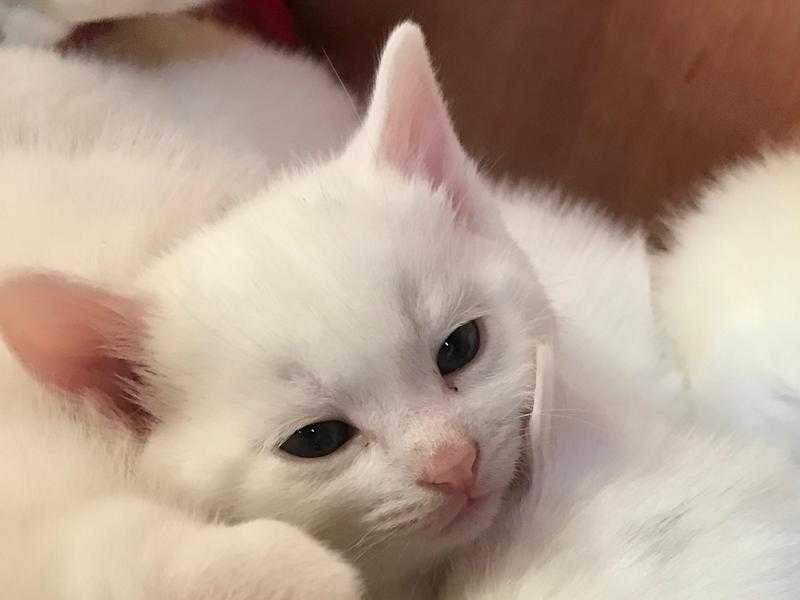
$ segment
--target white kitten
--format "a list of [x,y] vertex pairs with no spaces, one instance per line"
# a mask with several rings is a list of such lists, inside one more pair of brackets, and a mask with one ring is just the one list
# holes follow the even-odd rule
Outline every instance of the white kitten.
[[[39,379],[75,395],[104,416],[117,416],[139,434],[144,446],[141,458],[120,449],[126,462],[137,460],[135,485],[155,481],[159,501],[177,499],[202,515],[238,523],[271,516],[300,525],[333,545],[361,566],[374,594],[406,589],[429,574],[451,550],[475,539],[490,526],[506,500],[522,454],[523,409],[534,385],[536,346],[548,341],[551,324],[549,306],[526,259],[503,230],[498,207],[458,144],[432,74],[419,29],[407,24],[396,32],[385,49],[373,101],[364,125],[340,157],[290,176],[168,253],[145,272],[128,296],[93,241],[79,259],[37,258],[30,265],[77,271],[107,284],[105,290],[59,276],[27,272],[6,280],[1,290],[6,308],[1,329],[10,348]],[[101,485],[74,494],[83,515],[92,514],[86,498],[105,506],[97,549],[117,530],[141,529],[141,509],[106,499]],[[130,589],[129,580],[92,579],[100,565],[90,556],[79,565],[96,585]],[[62,515],[61,494],[47,494],[37,514]],[[136,561],[140,548],[115,543],[120,561]],[[61,487],[84,489],[65,465]],[[116,132],[81,124],[97,141]],[[19,485],[20,471],[12,471],[5,485]],[[111,230],[124,235],[134,218]]]
[[[661,363],[649,301],[647,258],[640,239],[615,233],[589,213],[501,204],[500,193],[483,183],[454,134],[418,29],[406,23],[393,33],[384,52],[367,118],[343,153],[327,163],[300,169],[177,245],[130,282],[112,278],[84,256],[83,270],[106,288],[27,270],[0,287],[0,328],[11,351],[42,381],[79,403],[84,426],[69,428],[59,402],[25,378],[8,355],[11,406],[2,427],[18,431],[8,452],[17,458],[0,482],[14,492],[5,517],[16,535],[1,541],[11,571],[83,599],[110,589],[127,598],[154,584],[166,598],[185,576],[198,592],[254,599],[292,584],[294,597],[354,595],[356,582],[339,561],[292,529],[277,530],[265,516],[295,523],[336,548],[360,567],[373,597],[428,597],[458,552],[472,547],[471,571],[449,579],[457,599],[492,592],[498,598],[546,596],[552,588],[565,597],[664,597],[723,597],[728,590],[758,591],[765,598],[796,588],[790,560],[778,552],[795,541],[796,500],[780,458],[753,446],[738,452],[706,435],[672,432],[676,380]],[[710,562],[713,542],[728,543],[737,531],[752,535],[749,550],[719,553],[723,568]],[[189,515],[240,525],[213,530],[223,539],[213,551],[204,549],[209,529]],[[525,418],[538,383],[534,441],[530,452],[525,444]],[[670,574],[686,583],[708,563],[699,587],[668,587]],[[551,345],[556,349],[557,381],[547,380]],[[31,419],[49,433],[33,448]],[[723,526],[708,516],[714,512],[742,521]],[[618,577],[619,560],[633,562],[628,579]],[[576,534],[593,539],[594,552],[583,552]],[[231,551],[242,557],[241,573],[232,575]],[[205,580],[198,566],[209,556],[214,564]],[[85,256],[108,260],[93,243]],[[90,138],[116,134],[88,126]],[[84,546],[89,550],[72,560],[67,549]],[[181,134],[202,135],[196,126],[179,126]],[[28,524],[45,522],[48,539]],[[28,266],[65,268],[37,259]],[[762,472],[752,470],[773,463],[776,474]],[[772,517],[775,509],[787,518],[785,526]],[[757,577],[769,567],[772,579]]]
[[146,361],[154,374],[151,409],[161,423],[151,434],[143,456],[143,469],[162,475],[180,493],[235,522],[270,514],[300,525],[339,548],[362,569],[373,594],[382,597],[395,590],[407,595],[452,549],[476,539],[490,526],[505,500],[521,456],[521,414],[535,381],[535,346],[548,341],[551,324],[548,303],[525,258],[503,230],[498,207],[457,142],[430,68],[420,30],[408,24],[397,29],[385,47],[367,120],[340,158],[295,174],[166,257],[141,279],[140,288],[156,307],[147,318]]

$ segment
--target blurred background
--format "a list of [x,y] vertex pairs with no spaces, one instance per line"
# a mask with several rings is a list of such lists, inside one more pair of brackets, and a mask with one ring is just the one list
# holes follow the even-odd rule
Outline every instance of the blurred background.
[[660,216],[691,199],[697,186],[722,165],[756,155],[762,146],[788,144],[800,130],[800,0],[218,0],[214,14],[256,31],[270,41],[306,48],[331,64],[359,100],[366,100],[381,48],[391,27],[408,17],[422,24],[464,146],[494,175],[557,184],[569,195],[584,198],[631,222],[643,223],[657,234]]
[[616,215],[649,223],[667,207],[683,201],[711,170],[731,160],[752,155],[761,144],[787,142],[800,115],[800,2],[794,0],[448,0],[286,0],[298,34],[319,56],[327,56],[343,79],[360,95],[368,93],[380,48],[389,29],[400,20],[411,17],[423,26],[460,134],[467,148],[495,174],[558,183],[568,191],[603,205]]

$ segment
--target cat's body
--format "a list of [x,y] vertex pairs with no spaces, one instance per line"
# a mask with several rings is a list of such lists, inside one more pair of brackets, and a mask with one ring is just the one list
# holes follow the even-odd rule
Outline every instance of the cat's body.
[[[549,291],[562,279],[573,283],[566,295],[574,303],[592,297],[584,306],[596,313],[574,320],[585,311],[575,305],[558,314],[574,342],[562,349],[548,439],[555,444],[540,480],[541,495],[527,500],[488,541],[482,553],[468,552],[455,562],[444,597],[450,600],[572,599],[593,598],[794,598],[800,583],[797,573],[800,514],[797,459],[800,342],[797,332],[797,244],[800,237],[800,162],[795,151],[781,151],[729,168],[701,192],[697,207],[673,222],[670,252],[649,256],[642,243],[605,230],[597,217],[583,221],[562,211],[558,227],[572,244],[548,256],[539,248],[529,254]],[[538,212],[526,208],[507,221],[512,232],[538,230],[523,217]],[[547,282],[548,264],[568,268]],[[685,383],[669,372],[669,365],[686,375]],[[577,240],[592,240],[583,250],[574,246]],[[532,244],[517,234],[523,248]]]
[[[448,600],[499,600],[553,598],[792,598],[797,588],[796,562],[800,528],[797,471],[782,448],[728,427],[720,420],[695,418],[706,397],[684,388],[680,376],[672,371],[651,304],[650,258],[641,239],[604,227],[602,219],[584,210],[561,210],[554,226],[541,225],[556,217],[525,208],[508,220],[512,231],[536,232],[539,243],[530,255],[548,290],[562,290],[564,301],[554,301],[559,329],[552,399],[538,408],[547,443],[544,469],[533,471],[539,494],[528,497],[477,554],[472,548],[454,562],[444,597]],[[562,267],[548,275],[548,264]]]
[[[356,598],[360,586],[350,566],[297,529],[269,518],[300,526],[358,566],[372,598],[430,598],[440,591],[454,598],[618,597],[705,598],[792,597],[799,512],[791,466],[747,438],[719,441],[717,427],[685,425],[694,399],[681,394],[680,380],[664,362],[651,305],[648,258],[641,238],[620,232],[589,211],[559,209],[558,201],[493,187],[481,179],[453,133],[418,28],[403,24],[386,45],[367,119],[342,153],[327,163],[307,165],[262,187],[275,165],[286,164],[285,144],[312,135],[288,153],[329,150],[350,126],[345,100],[318,98],[317,123],[328,123],[327,105],[343,109],[333,139],[313,122],[262,146],[242,112],[212,133],[202,126],[225,98],[221,88],[206,89],[202,62],[169,67],[172,50],[154,42],[141,57],[125,38],[104,48],[163,70],[154,89],[130,66],[102,66],[24,50],[0,51],[24,87],[0,91],[2,113],[24,108],[6,136],[0,199],[10,216],[2,225],[0,308],[3,455],[0,555],[3,589],[30,600],[114,598]],[[170,86],[193,73],[194,111],[185,111]],[[710,556],[714,543],[728,543],[738,532],[751,535],[751,547]],[[85,106],[64,95],[55,102],[44,92],[68,89],[65,82],[91,93]],[[231,74],[223,63],[208,66],[210,82]],[[43,221],[43,206],[67,208]],[[223,135],[225,148],[209,148]]]
[[[578,340],[562,350],[549,429],[553,447],[540,480],[541,494],[527,500],[488,541],[483,553],[467,553],[454,563],[444,598],[472,600],[619,598],[795,598],[800,581],[797,572],[800,514],[797,457],[800,345],[797,333],[796,282],[800,162],[795,152],[768,152],[763,159],[731,167],[703,190],[697,208],[674,222],[670,252],[650,256],[636,238],[558,250],[567,263],[538,251],[530,255],[539,272],[547,274],[547,264],[582,265],[583,270],[558,272],[545,286],[549,291],[561,277],[574,283],[567,295],[574,303],[591,296],[585,307],[598,312],[569,325],[583,310],[574,305],[559,315]],[[595,218],[569,231],[562,214],[559,227],[574,244],[604,231]],[[512,232],[536,230],[518,216],[508,220]],[[684,383],[669,373],[669,364],[687,375]]]
[[[552,460],[551,469],[541,480],[542,495],[510,516],[505,530],[500,529],[479,553],[473,551],[454,563],[443,598],[448,600],[619,599],[707,598],[720,599],[794,598],[800,578],[797,573],[797,548],[799,537],[797,469],[782,452],[744,436],[714,435],[685,426],[668,428],[651,416],[638,422],[638,432],[626,438],[616,429],[612,449],[620,455],[610,460],[602,443],[594,449],[602,458],[582,453],[582,486],[564,485],[557,469],[576,470],[571,460]],[[555,412],[553,420],[578,422],[569,428],[553,423],[553,437],[582,440],[585,435],[597,436],[596,428],[607,425],[586,410]]]

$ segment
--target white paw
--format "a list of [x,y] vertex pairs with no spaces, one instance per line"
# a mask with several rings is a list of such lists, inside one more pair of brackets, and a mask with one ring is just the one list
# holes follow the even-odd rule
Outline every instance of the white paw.
[[183,546],[175,549],[171,559],[157,569],[158,573],[146,583],[143,597],[154,600],[278,600],[310,600],[316,598],[331,600],[357,600],[361,598],[361,584],[356,571],[341,558],[296,528],[277,521],[259,520],[232,527],[212,526],[203,528],[188,538]]
[[0,0],[0,43],[12,45],[23,45],[43,47],[53,46],[70,34],[72,30],[72,25],[52,18],[34,9],[21,6],[11,6]]

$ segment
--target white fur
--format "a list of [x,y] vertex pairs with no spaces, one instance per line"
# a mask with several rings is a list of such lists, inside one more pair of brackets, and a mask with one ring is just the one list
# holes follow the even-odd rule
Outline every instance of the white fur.
[[[215,197],[211,181],[246,188],[252,180],[235,174],[205,158],[200,117],[185,123],[163,92],[176,82],[174,71],[151,94],[127,77],[148,79],[140,73],[25,51],[6,51],[2,57],[17,68],[7,103],[25,107],[7,138],[15,150],[19,145],[44,174],[16,163],[9,170],[7,202],[16,207],[22,197],[35,199],[29,217],[22,209],[10,211],[20,218],[7,229],[31,236],[21,251],[9,249],[7,268],[55,269],[91,278],[121,295],[144,263],[164,252],[134,285],[137,296],[147,298],[147,334],[141,338],[150,392],[140,400],[159,419],[137,463],[135,480],[153,481],[160,497],[188,505],[202,516],[240,523],[270,516],[297,524],[332,544],[361,567],[374,593],[398,589],[428,575],[449,550],[478,537],[500,512],[521,454],[521,407],[529,403],[535,375],[535,347],[550,335],[548,304],[524,257],[500,228],[494,200],[477,180],[455,181],[463,173],[446,161],[469,163],[456,144],[440,155],[436,135],[429,146],[408,146],[428,168],[440,169],[442,188],[433,190],[427,172],[401,174],[395,159],[409,160],[402,169],[415,167],[417,156],[392,154],[396,140],[383,134],[396,110],[413,124],[420,112],[441,101],[418,29],[406,25],[386,50],[379,94],[359,135],[346,152],[331,162],[298,170],[220,220],[213,209],[208,226],[167,252],[186,229],[197,229],[207,210],[182,194],[181,185],[160,186],[181,181],[171,171],[202,182],[203,204],[217,210],[237,197]],[[454,435],[468,436],[480,443],[481,455],[477,492],[488,496],[480,513],[445,535],[434,525],[445,505],[440,493],[415,483],[434,450]],[[327,418],[345,418],[359,428],[359,436],[326,460],[304,461],[285,456],[277,446],[301,425]],[[486,330],[479,360],[444,385],[434,363],[437,348],[457,325],[480,317]],[[132,166],[153,159],[155,185],[144,202],[128,195],[111,204],[100,201],[104,190],[150,187]],[[48,231],[35,219],[53,202],[65,207]],[[137,89],[136,114],[112,100]],[[434,123],[439,134],[453,135],[441,103]],[[111,170],[102,152],[130,159],[131,167]],[[446,187],[452,184],[470,194],[455,207]],[[393,103],[397,90],[414,90],[410,105]],[[66,89],[84,91],[87,107],[67,97]],[[180,217],[187,206],[195,206],[199,217],[188,224]],[[243,133],[232,126],[227,146],[235,148]],[[60,101],[41,92],[47,84],[64,94]],[[331,562],[330,568],[353,590],[339,563]],[[112,519],[133,520],[115,504]],[[47,503],[40,514],[59,513],[59,507]],[[29,77],[37,69],[53,69],[47,77]],[[51,242],[35,250],[34,235]],[[163,154],[183,159],[162,166]],[[95,563],[90,557],[83,565],[90,575]],[[198,100],[204,114],[214,104]],[[56,120],[48,105],[61,108]],[[82,473],[64,469],[66,477]]]
[[[500,228],[485,236],[482,215],[496,213],[493,199],[476,181],[466,183],[470,195],[456,211],[445,188],[451,184],[447,160],[461,160],[458,147],[442,156],[436,135],[413,157],[383,151],[397,141],[386,133],[404,131],[415,137],[413,114],[439,101],[419,32],[408,25],[396,33],[385,52],[375,99],[363,127],[347,151],[336,160],[296,172],[159,261],[140,281],[139,288],[158,308],[149,319],[148,353],[156,374],[153,410],[162,421],[143,452],[143,468],[204,508],[238,522],[269,514],[298,524],[340,549],[360,567],[373,594],[385,595],[421,581],[449,551],[484,532],[501,508],[520,456],[520,409],[527,402],[534,382],[536,345],[547,337],[550,325],[548,305],[523,256]],[[453,435],[465,435],[479,443],[481,455],[477,492],[487,495],[486,506],[472,521],[444,535],[434,524],[445,503],[439,492],[417,485],[420,471],[435,449]],[[287,458],[277,446],[302,425],[331,418],[345,419],[360,432],[342,451],[315,461]],[[487,329],[479,360],[444,385],[433,360],[440,344],[457,325],[478,317]],[[385,129],[395,116],[394,93],[420,86],[405,106],[412,129]],[[394,160],[411,160],[411,167],[443,167],[443,188],[433,190],[424,171],[410,178],[400,173]],[[425,160],[429,150],[446,163]]]
[[255,600],[273,597],[297,598],[320,597],[350,600],[358,597],[359,581],[351,568],[301,531],[277,521],[259,519],[234,527],[205,523],[163,493],[155,494],[129,473],[136,443],[106,420],[95,423],[83,413],[78,427],[75,416],[61,408],[61,400],[28,383],[25,377],[8,371],[9,357],[3,355],[2,389],[3,405],[0,443],[3,459],[0,470],[3,501],[0,513],[3,535],[0,545],[0,579],[5,597],[23,600],[117,598],[127,600],[151,600],[157,598]]
[[[325,154],[342,143],[352,128],[354,115],[350,101],[328,74],[307,59],[260,47],[254,42],[179,16],[135,25],[145,47],[151,34],[160,47],[159,64],[143,70],[120,59],[115,63],[24,48],[0,48],[1,91],[0,159],[0,269],[7,273],[33,269],[77,275],[120,291],[130,288],[135,274],[184,236],[218,217],[267,183],[277,170],[308,154]],[[4,597],[37,600],[52,598],[222,598],[252,600],[268,597],[352,599],[359,596],[360,583],[353,569],[299,530],[280,522],[258,519],[233,527],[210,524],[167,492],[158,492],[132,470],[140,443],[114,423],[81,409],[31,380],[2,345],[0,388],[2,404],[0,483],[4,498],[0,512],[0,579]],[[170,47],[164,33],[183,27],[203,32],[209,42],[200,62]],[[224,139],[242,140],[226,150],[215,147]],[[113,39],[101,42],[119,50]],[[183,110],[190,100],[196,110]]]
[[[298,112],[302,126],[263,145],[247,131],[249,115],[237,111],[216,131],[204,127],[223,105],[252,106],[252,97],[227,99],[231,74],[251,71],[254,50],[189,63],[161,47],[152,71],[27,52],[0,51],[18,85],[0,93],[0,102],[21,110],[4,135],[12,163],[1,197],[12,216],[1,239],[28,235],[28,242],[3,244],[5,269],[56,269],[103,284],[111,296],[145,304],[128,337],[136,342],[137,400],[156,420],[145,437],[136,437],[103,413],[103,389],[61,396],[25,375],[9,349],[3,347],[4,417],[0,422],[13,461],[0,480],[10,499],[0,516],[13,535],[0,538],[5,580],[31,598],[157,597],[228,597],[355,598],[357,578],[342,560],[281,520],[320,538],[360,569],[372,598],[431,598],[439,591],[453,598],[790,598],[795,592],[798,506],[793,472],[780,453],[739,437],[722,441],[715,427],[686,419],[692,404],[679,395],[681,380],[664,361],[650,303],[648,259],[640,236],[621,232],[590,211],[563,208],[545,192],[496,189],[483,181],[456,140],[418,28],[405,23],[386,44],[367,118],[344,151],[325,163],[306,162],[256,191],[267,175],[250,169],[315,125]],[[476,486],[485,503],[450,530],[437,524],[448,503],[439,491],[417,483],[429,459],[455,435],[471,439],[480,449]],[[279,446],[300,427],[328,419],[347,420],[358,434],[337,452],[315,460],[287,456]],[[443,379],[436,370],[436,351],[456,325],[478,318],[483,344],[473,363]],[[26,322],[41,300],[20,311],[21,323],[0,323],[10,346],[24,358],[51,359],[33,340],[59,334],[36,329],[58,309],[45,299],[42,318]],[[533,410],[536,437],[526,446],[526,415]],[[325,119],[314,98],[295,105]],[[70,206],[45,222],[44,206]],[[284,120],[276,98],[267,115]],[[188,92],[193,100],[191,111],[179,104]],[[227,150],[209,149],[220,135]],[[327,150],[339,140],[323,134]],[[302,152],[320,149],[310,140]]]
[[[553,476],[552,489],[545,488],[537,503],[523,507],[509,517],[507,529],[499,531],[483,550],[456,563],[443,598],[455,600],[615,599],[681,598],[718,599],[794,598],[800,578],[796,571],[797,545],[800,540],[796,470],[781,454],[744,438],[716,437],[683,428],[666,429],[653,417],[639,422],[639,430],[656,441],[638,439],[616,452],[627,456],[614,463],[586,460],[582,466],[589,471],[582,486],[562,486],[561,463],[551,463],[547,472]],[[590,415],[578,412],[560,418],[589,421]],[[581,432],[591,435],[603,423],[585,424]]]
[[656,261],[655,278],[660,320],[673,342],[676,359],[687,371],[693,393],[703,401],[698,403],[698,411],[710,412],[713,418],[722,418],[740,430],[792,449],[797,457],[800,418],[800,270],[800,153],[785,150],[729,169],[702,193],[697,208],[675,223],[672,249]]
[[3,160],[0,164],[0,202],[13,217],[0,223],[5,244],[0,262],[2,269],[22,265],[61,270],[102,281],[129,281],[133,273],[168,244],[260,189],[278,169],[308,156],[324,156],[344,142],[351,131],[355,117],[350,100],[330,76],[311,60],[262,46],[214,26],[176,15],[129,25],[111,35],[115,40],[134,26],[144,47],[150,33],[164,44],[169,33],[188,26],[220,41],[211,55],[195,61],[181,57],[144,70],[121,63],[110,64],[77,56],[64,58],[50,52],[21,48],[0,50],[0,70],[4,75],[0,112],[9,116],[0,125]]
[[[639,237],[622,235],[585,210],[562,210],[543,231],[547,218],[524,220],[524,213],[535,214],[538,209],[507,212],[510,229],[529,244],[547,290],[561,290],[563,297],[553,294],[559,328],[554,396],[535,415],[545,429],[544,447],[547,464],[533,468],[535,494],[528,496],[485,541],[482,548],[468,550],[455,560],[442,597],[446,600],[626,599],[673,598],[722,599],[794,598],[800,580],[796,568],[800,538],[800,506],[796,467],[768,434],[760,440],[727,427],[721,418],[696,419],[709,395],[732,402],[745,400],[756,413],[770,400],[767,394],[749,396],[719,381],[702,393],[681,390],[681,379],[659,355],[662,343],[649,302],[648,255]],[[561,271],[551,270],[548,282],[548,263],[563,266]]]

